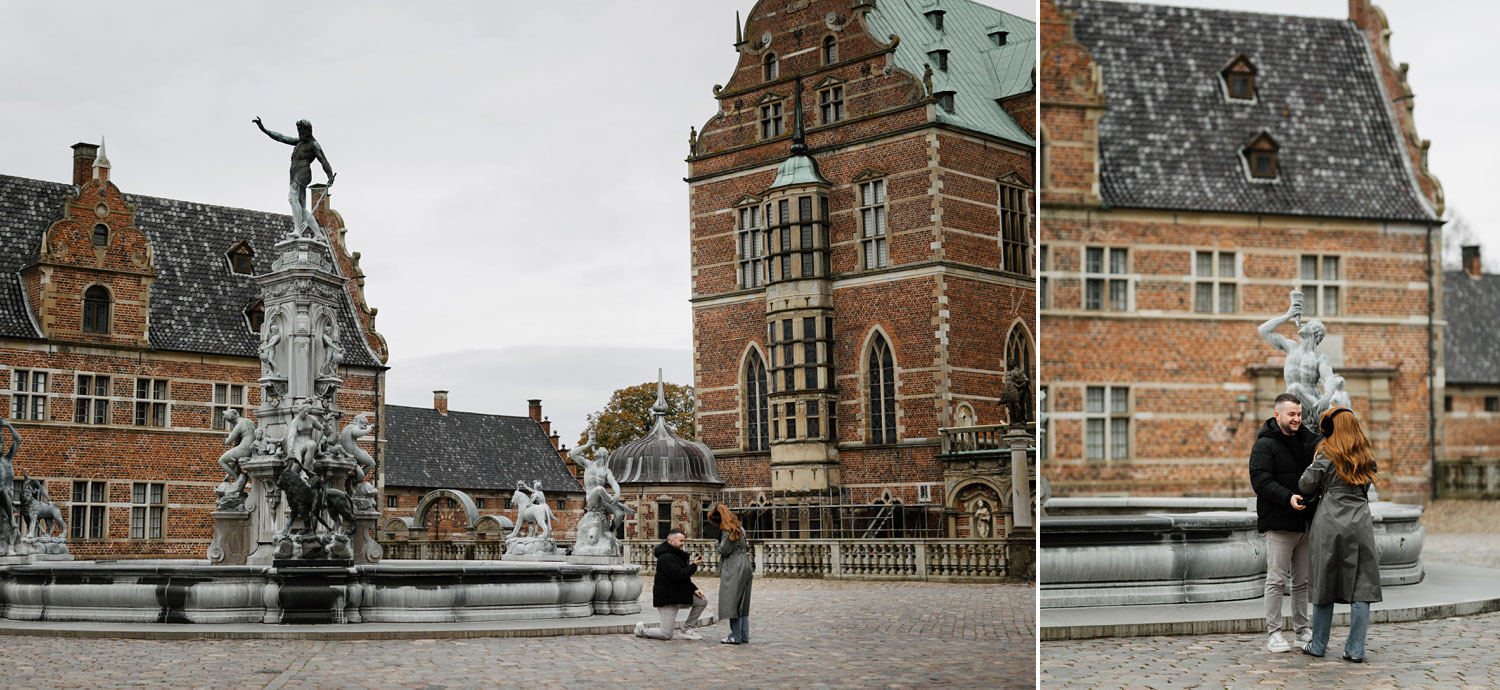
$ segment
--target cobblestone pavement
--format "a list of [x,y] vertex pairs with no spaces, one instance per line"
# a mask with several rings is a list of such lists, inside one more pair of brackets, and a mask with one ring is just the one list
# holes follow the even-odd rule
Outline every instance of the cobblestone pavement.
[[1345,627],[1335,626],[1326,657],[1317,660],[1297,652],[1273,654],[1264,649],[1264,636],[1236,635],[1118,638],[1042,643],[1041,685],[1045,688],[1407,688],[1500,688],[1500,613],[1408,623],[1371,625],[1367,638],[1367,664],[1351,664],[1341,660]]
[[[765,579],[755,580],[749,645],[731,646],[716,642],[728,632],[726,622],[702,630],[704,641],[652,641],[627,635],[447,640],[354,641],[208,640],[168,641],[10,637],[1,640],[0,683],[7,687],[410,688],[464,688],[522,684],[533,688],[690,687],[810,688],[849,687],[1033,687],[1035,676],[1034,594],[1031,585],[965,585],[926,583]],[[718,589],[716,578],[694,578],[710,598],[710,612]]]
[[1500,534],[1428,534],[1424,539],[1422,554],[1423,561],[1427,563],[1443,563],[1500,569]]

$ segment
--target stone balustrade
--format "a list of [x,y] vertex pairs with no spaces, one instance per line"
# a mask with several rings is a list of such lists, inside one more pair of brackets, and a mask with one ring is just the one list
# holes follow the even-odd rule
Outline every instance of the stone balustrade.
[[484,541],[421,540],[392,540],[380,542],[384,552],[384,558],[388,560],[499,560],[505,549],[504,540]]
[[[857,540],[769,540],[752,542],[756,576],[805,577],[840,579],[880,579],[964,581],[979,580],[995,581],[1008,577],[1008,555],[1012,545],[1006,540],[861,539]],[[661,542],[653,540],[627,541],[627,562],[642,566],[644,572],[654,571],[653,549]],[[718,573],[718,554],[713,540],[688,540],[684,550],[705,556],[699,572]]]
[[984,453],[1009,452],[1010,448],[1003,438],[1007,427],[1003,425],[982,425],[965,427],[945,428],[940,430],[941,452],[945,455],[954,455],[968,453]]
[[1443,460],[1438,465],[1438,483],[1439,494],[1444,498],[1487,499],[1500,499],[1500,459]]

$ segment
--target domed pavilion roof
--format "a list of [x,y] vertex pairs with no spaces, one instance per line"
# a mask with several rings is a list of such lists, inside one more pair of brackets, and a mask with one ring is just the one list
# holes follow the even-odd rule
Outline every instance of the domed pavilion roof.
[[621,484],[724,484],[717,472],[717,465],[711,450],[703,443],[686,440],[671,431],[666,424],[667,406],[664,393],[664,385],[659,374],[658,397],[652,409],[655,420],[652,430],[643,437],[627,443],[611,452],[608,459],[609,468]]

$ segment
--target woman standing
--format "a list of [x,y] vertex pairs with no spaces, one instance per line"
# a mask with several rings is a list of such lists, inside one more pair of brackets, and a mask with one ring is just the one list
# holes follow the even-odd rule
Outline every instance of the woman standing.
[[1346,407],[1335,407],[1322,414],[1319,426],[1325,438],[1319,445],[1313,462],[1300,477],[1299,488],[1305,495],[1321,494],[1320,505],[1310,525],[1310,583],[1309,600],[1312,604],[1312,639],[1302,652],[1322,658],[1328,646],[1334,603],[1347,603],[1351,606],[1350,624],[1343,659],[1357,663],[1365,661],[1365,641],[1369,620],[1369,603],[1382,601],[1377,547],[1375,543],[1368,494],[1377,472],[1370,444],[1353,412]]
[[710,522],[718,526],[721,531],[718,544],[720,585],[718,600],[718,617],[730,621],[730,635],[720,641],[724,644],[739,644],[748,643],[748,619],[753,570],[743,528],[738,518],[724,504],[718,504],[709,517]]

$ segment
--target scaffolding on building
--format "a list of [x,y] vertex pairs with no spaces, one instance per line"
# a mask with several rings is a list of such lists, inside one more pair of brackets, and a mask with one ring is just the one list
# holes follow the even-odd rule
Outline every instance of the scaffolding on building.
[[[756,489],[724,489],[721,499],[740,519],[749,537],[755,540],[816,539],[865,539],[900,538],[941,539],[947,536],[946,524],[947,510],[941,505],[920,502],[908,503],[887,494],[872,500],[858,500],[851,488],[835,488],[819,493],[774,491],[756,487]],[[704,534],[715,539],[718,534]]]

